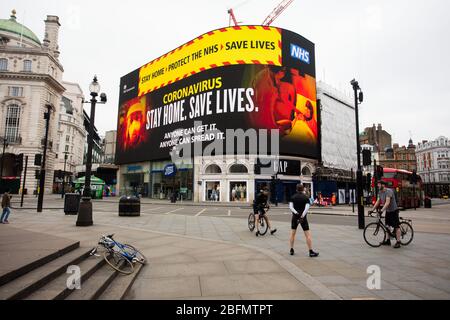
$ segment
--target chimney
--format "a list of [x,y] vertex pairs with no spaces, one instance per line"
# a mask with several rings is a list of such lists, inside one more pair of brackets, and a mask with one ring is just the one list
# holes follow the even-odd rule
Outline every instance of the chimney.
[[45,37],[43,41],[44,46],[48,48],[53,55],[58,59],[59,55],[58,34],[60,25],[58,16],[47,15],[47,19],[43,22],[45,22]]

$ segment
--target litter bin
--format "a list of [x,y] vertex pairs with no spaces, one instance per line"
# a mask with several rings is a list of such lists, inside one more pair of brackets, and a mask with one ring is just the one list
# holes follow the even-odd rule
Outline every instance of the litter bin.
[[176,200],[177,196],[176,192],[173,192],[170,198],[171,202],[172,203],[176,203]]
[[64,211],[66,215],[77,215],[79,210],[80,201],[81,195],[77,193],[67,193],[65,194],[64,207]]
[[424,208],[430,208],[432,207],[431,202],[431,198],[427,197],[424,199]]
[[140,216],[140,198],[139,198],[135,196],[122,196],[119,201],[119,216]]

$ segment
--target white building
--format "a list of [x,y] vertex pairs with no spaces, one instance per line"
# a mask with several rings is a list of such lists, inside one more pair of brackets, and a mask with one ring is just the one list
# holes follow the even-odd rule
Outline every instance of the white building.
[[450,141],[447,137],[441,136],[432,141],[425,141],[419,142],[416,149],[417,169],[417,173],[420,175],[425,186],[425,192],[430,195],[437,197],[444,195],[449,195],[450,175]]
[[[49,105],[51,109],[51,114],[49,128],[46,167],[45,192],[51,192],[55,162],[57,134],[61,97],[65,89],[62,83],[63,67],[59,61],[58,32],[60,25],[58,17],[49,15],[45,21],[45,37],[42,42],[30,29],[17,22],[15,10],[9,19],[0,19],[0,135],[6,138],[9,145],[5,150],[5,154],[16,155],[22,153],[29,158],[26,185],[27,192],[31,193],[37,190],[38,182],[35,177],[35,171],[40,168],[34,165],[34,155],[43,153],[43,139],[45,135],[45,124],[44,115]],[[12,170],[5,165],[3,176],[12,174]],[[7,180],[12,181],[17,177],[11,177]]]
[[[87,136],[87,132],[84,126],[83,105],[83,93],[79,85],[75,83],[63,82],[64,87],[66,88],[61,101],[58,128],[58,138],[55,150],[57,152],[56,157],[55,170],[62,171],[61,176],[55,176],[55,182],[61,182],[65,176],[66,182],[73,180],[73,176],[76,171],[76,167],[83,164],[84,147]],[[59,189],[60,185],[55,186]]]
[[103,144],[104,162],[107,163],[114,163],[115,155],[116,151],[116,147],[117,131],[115,130],[110,130],[105,133],[105,136],[103,140]]

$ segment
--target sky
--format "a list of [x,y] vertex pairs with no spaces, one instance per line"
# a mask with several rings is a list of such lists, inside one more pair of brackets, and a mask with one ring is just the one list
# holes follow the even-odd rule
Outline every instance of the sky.
[[[392,136],[394,142],[407,146],[410,136],[414,142],[434,139],[441,135],[450,137],[450,18],[450,1],[444,0],[411,1],[405,0],[295,0],[271,25],[294,31],[316,44],[316,78],[351,96],[352,89],[349,81],[355,77],[364,93],[364,101],[360,106],[360,129],[380,123]],[[16,9],[18,21],[29,28],[42,40],[44,36],[44,21],[47,15],[59,15],[61,26],[59,36],[60,60],[64,68],[63,80],[78,83],[88,98],[88,85],[96,74],[102,89],[108,96],[108,103],[97,106],[95,124],[100,133],[116,129],[120,77],[192,39],[206,32],[229,25],[228,9],[233,8],[238,21],[244,24],[261,24],[265,18],[281,1],[277,0],[202,0],[183,1],[179,0],[154,1],[132,0],[127,1],[109,0],[2,0],[0,18],[8,19],[12,9]],[[89,105],[84,107],[89,113]]]

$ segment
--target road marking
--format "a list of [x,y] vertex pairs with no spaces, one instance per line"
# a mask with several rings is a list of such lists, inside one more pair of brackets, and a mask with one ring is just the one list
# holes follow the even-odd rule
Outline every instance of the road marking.
[[204,209],[203,209],[200,211],[195,215],[196,217],[203,213],[206,209],[205,207]]
[[162,208],[164,207],[156,207],[158,208],[145,209],[142,211],[148,212],[146,211],[150,211],[157,210]]
[[177,208],[179,209],[175,209],[164,213],[165,214],[169,214],[183,209],[185,208]]
[[229,208],[228,212],[228,216],[231,216],[231,210]]

